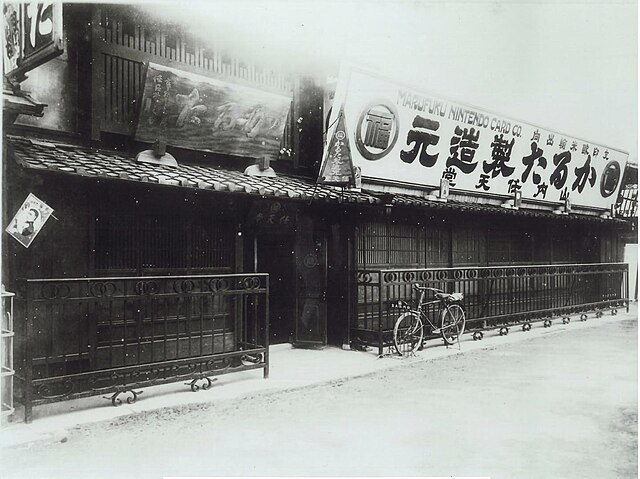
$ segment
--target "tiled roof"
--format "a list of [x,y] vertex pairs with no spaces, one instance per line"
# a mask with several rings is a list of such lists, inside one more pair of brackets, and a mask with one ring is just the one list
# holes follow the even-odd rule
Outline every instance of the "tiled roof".
[[221,192],[253,194],[268,197],[275,197],[307,200],[311,199],[337,203],[346,202],[353,203],[374,204],[380,201],[375,196],[359,192],[343,191],[339,188],[316,184],[308,179],[284,175],[273,177],[249,176],[240,171],[226,170],[204,165],[182,164],[176,167],[136,162],[135,157],[126,153],[92,149],[83,147],[52,143],[18,137],[9,137],[8,142],[18,163],[27,168],[74,174],[86,177],[125,180],[202,189]]
[[[351,191],[325,185],[319,185],[309,179],[280,174],[276,177],[249,176],[240,171],[226,170],[207,165],[181,164],[175,167],[136,162],[134,155],[122,152],[102,150],[12,136],[5,138],[17,162],[26,168],[59,172],[87,177],[131,181],[192,188],[235,194],[246,194],[285,199],[340,203],[383,205],[382,195],[363,191]],[[424,209],[439,209],[539,217],[559,217],[549,211],[520,208],[519,210],[503,208],[498,205],[473,203],[450,199],[444,202],[407,194],[394,194],[392,204],[397,206],[416,207]],[[620,221],[591,216],[571,214],[562,219],[584,219],[598,221]]]

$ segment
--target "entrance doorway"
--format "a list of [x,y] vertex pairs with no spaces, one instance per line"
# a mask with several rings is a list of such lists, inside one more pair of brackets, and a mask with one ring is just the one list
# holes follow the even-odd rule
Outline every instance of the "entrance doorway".
[[269,274],[269,312],[270,344],[277,344],[289,342],[296,346],[317,347],[327,345],[327,248],[326,233],[319,222],[315,222],[308,216],[298,215],[295,230],[257,230],[255,238],[255,271]]
[[296,302],[295,287],[295,281],[296,267],[295,263],[294,234],[281,234],[270,232],[257,235],[257,271],[269,273],[269,322],[270,344],[278,344],[290,342]]
[[305,215],[299,215],[297,221],[295,251],[296,261],[296,316],[294,326],[293,344],[297,346],[315,347],[327,345],[327,280],[326,235],[322,223],[318,220]]

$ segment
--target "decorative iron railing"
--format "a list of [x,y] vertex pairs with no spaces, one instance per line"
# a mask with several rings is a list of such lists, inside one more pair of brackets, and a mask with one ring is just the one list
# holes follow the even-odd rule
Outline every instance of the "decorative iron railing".
[[136,401],[140,387],[187,379],[193,390],[208,389],[212,382],[211,376],[262,367],[264,378],[269,374],[268,323],[268,274],[230,274],[221,275],[92,278],[88,279],[43,279],[22,281],[17,300],[21,303],[24,321],[16,321],[17,339],[22,338],[17,351],[18,361],[17,382],[25,407],[25,421],[30,423],[33,406],[54,401],[110,393],[113,404],[117,405],[124,399],[129,402]]
[[[383,348],[391,343],[394,323],[400,313],[396,306],[399,299],[413,304],[416,298],[413,285],[417,283],[449,292],[460,292],[464,294],[464,304],[467,314],[467,329],[484,329],[529,320],[570,313],[576,313],[612,305],[628,304],[628,265],[621,263],[531,265],[511,266],[439,268],[429,269],[365,269],[357,271],[356,317],[351,319],[351,337],[353,342],[366,345],[378,346],[379,354],[383,354]],[[426,314],[433,315],[438,311],[428,310]]]

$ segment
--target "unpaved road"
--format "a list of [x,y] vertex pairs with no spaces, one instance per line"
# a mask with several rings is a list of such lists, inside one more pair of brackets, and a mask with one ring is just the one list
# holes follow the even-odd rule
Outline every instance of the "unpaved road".
[[637,321],[627,320],[591,328],[550,334],[516,343],[417,364],[398,361],[398,368],[364,377],[300,390],[151,413],[76,428],[62,441],[3,449],[1,478],[145,478],[169,476],[291,475],[488,476],[495,478],[637,478]]

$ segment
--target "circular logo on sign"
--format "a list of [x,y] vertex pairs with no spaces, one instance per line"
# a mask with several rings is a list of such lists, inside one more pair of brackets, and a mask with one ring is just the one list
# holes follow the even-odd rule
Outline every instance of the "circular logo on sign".
[[357,149],[364,158],[371,161],[379,160],[389,153],[397,141],[399,128],[397,111],[394,105],[388,102],[383,100],[374,102],[365,107],[359,117],[355,134]]
[[318,265],[318,261],[316,255],[314,254],[310,254],[306,255],[303,261],[303,264],[308,268],[312,268]]
[[281,209],[282,207],[280,203],[278,202],[274,202],[270,207],[271,214],[272,213],[278,213]]
[[621,169],[620,164],[616,161],[612,159],[606,166],[602,174],[600,186],[601,194],[604,198],[611,196],[616,190],[621,178]]
[[336,138],[339,140],[344,140],[346,135],[344,131],[341,130],[336,133]]

